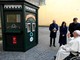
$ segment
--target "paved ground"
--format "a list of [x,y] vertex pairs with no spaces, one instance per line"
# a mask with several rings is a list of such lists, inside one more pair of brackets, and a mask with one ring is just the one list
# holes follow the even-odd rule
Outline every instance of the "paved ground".
[[25,52],[11,52],[3,51],[2,49],[2,45],[0,41],[0,60],[53,60],[53,57],[56,53],[59,47],[57,46],[59,46],[58,43],[59,37],[58,39],[59,35],[58,37],[59,33],[58,31],[56,41],[56,47],[51,46],[53,47],[49,47],[49,31],[48,27],[39,27],[39,44],[33,48]]

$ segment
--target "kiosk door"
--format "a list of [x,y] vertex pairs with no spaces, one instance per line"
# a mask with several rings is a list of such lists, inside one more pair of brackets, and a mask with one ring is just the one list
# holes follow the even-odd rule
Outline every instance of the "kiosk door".
[[28,43],[27,43],[29,48],[30,47],[31,47],[35,45],[36,43],[36,21],[35,14],[31,13],[26,13],[26,22],[25,20],[26,27],[26,31],[27,35],[26,33]]
[[6,49],[4,50],[17,50],[15,51],[19,50],[21,50],[19,51],[23,50],[23,36],[21,24],[21,19],[22,21],[21,14],[22,16],[21,12],[17,11],[16,12],[14,11],[15,12],[11,11],[6,11],[5,13],[5,17],[4,22],[5,20],[4,24],[5,32],[4,30],[5,35],[4,33],[5,39],[5,45]]

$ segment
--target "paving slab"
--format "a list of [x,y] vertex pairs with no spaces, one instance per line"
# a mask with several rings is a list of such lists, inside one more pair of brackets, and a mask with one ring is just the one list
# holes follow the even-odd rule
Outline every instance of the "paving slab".
[[53,59],[56,54],[59,47],[58,41],[59,39],[59,32],[58,30],[56,41],[56,47],[51,46],[53,47],[49,47],[50,40],[49,39],[49,33],[50,35],[49,28],[47,27],[39,27],[39,44],[31,49],[25,52],[8,52],[10,51],[6,52],[8,51],[3,51],[2,48],[2,41],[0,41],[0,60],[53,60]]

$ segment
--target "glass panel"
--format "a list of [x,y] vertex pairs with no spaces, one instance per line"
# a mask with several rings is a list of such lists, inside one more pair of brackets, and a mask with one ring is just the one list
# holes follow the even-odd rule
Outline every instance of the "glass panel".
[[35,31],[36,24],[34,23],[32,23],[32,31]]
[[7,14],[6,17],[7,21],[6,22],[6,28],[9,29],[16,29],[16,28],[20,29],[21,16],[22,15],[15,13],[17,14]]
[[27,32],[31,32],[31,23],[26,23]]
[[0,13],[0,29],[1,27],[1,11]]
[[11,22],[12,23],[16,22],[20,22],[20,14],[8,14],[7,17],[7,22]]
[[0,39],[2,37],[2,33],[1,22],[1,5],[0,7]]

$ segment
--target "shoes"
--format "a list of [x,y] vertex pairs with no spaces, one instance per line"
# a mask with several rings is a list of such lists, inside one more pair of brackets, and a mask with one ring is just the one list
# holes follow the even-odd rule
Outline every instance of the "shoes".
[[[50,48],[52,45],[49,45]],[[52,46],[57,47],[55,45]]]
[[57,47],[55,45],[52,46]]
[[49,45],[50,48],[52,45]]

